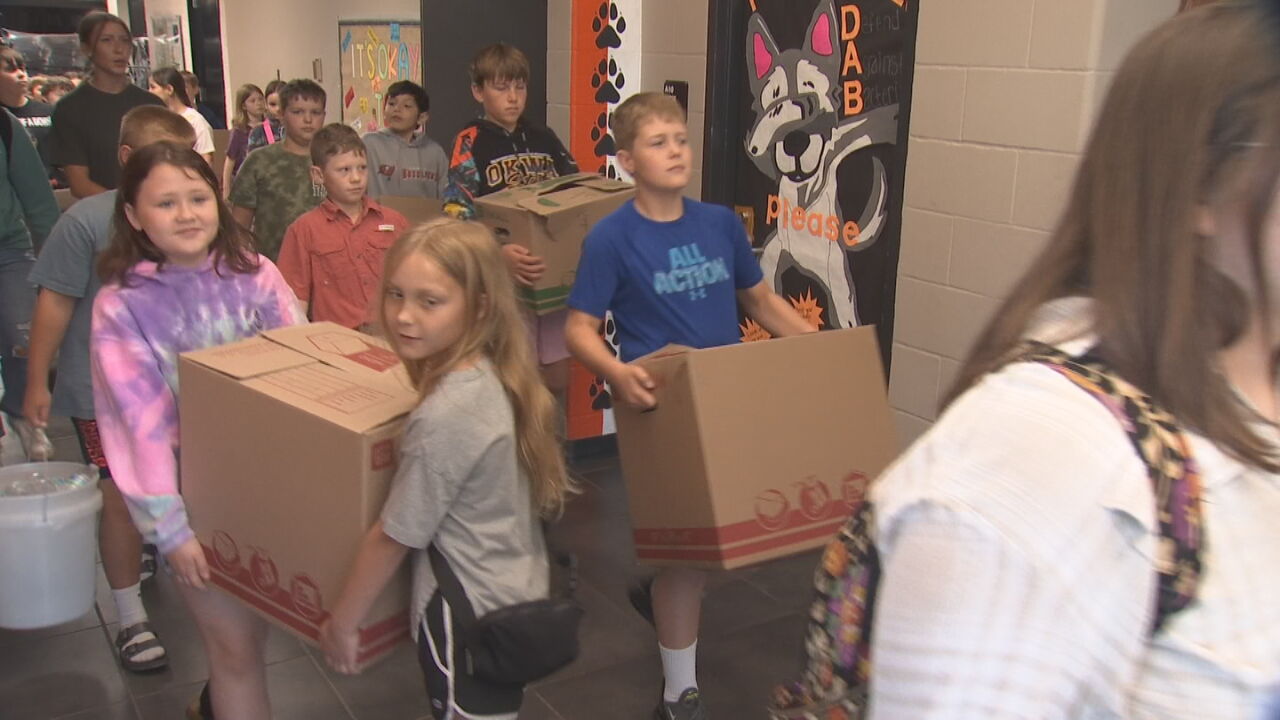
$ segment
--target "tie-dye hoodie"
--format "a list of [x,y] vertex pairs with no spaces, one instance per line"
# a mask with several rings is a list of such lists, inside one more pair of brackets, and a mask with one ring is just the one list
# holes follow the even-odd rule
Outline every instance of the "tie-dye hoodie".
[[262,257],[257,273],[239,274],[223,267],[216,273],[211,260],[193,269],[142,261],[131,269],[125,285],[114,283],[103,286],[93,306],[91,338],[91,371],[99,431],[113,480],[123,495],[139,531],[163,553],[171,552],[193,537],[178,486],[178,356],[182,353],[244,339],[269,329],[306,322],[292,292],[272,262]]

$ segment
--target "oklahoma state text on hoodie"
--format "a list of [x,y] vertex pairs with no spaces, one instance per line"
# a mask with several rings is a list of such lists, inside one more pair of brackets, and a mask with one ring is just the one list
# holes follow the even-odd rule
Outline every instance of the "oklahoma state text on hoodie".
[[470,218],[474,216],[474,199],[513,186],[528,185],[579,171],[576,163],[553,131],[522,118],[512,133],[485,119],[473,120],[456,136],[448,173],[448,184],[443,195],[445,211],[457,217]]

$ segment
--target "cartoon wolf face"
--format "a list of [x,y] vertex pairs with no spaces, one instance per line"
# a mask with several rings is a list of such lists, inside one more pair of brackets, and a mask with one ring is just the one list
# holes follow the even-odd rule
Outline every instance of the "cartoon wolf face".
[[771,178],[786,177],[795,182],[802,182],[820,172],[822,157],[838,119],[840,57],[834,7],[831,2],[822,2],[814,12],[802,48],[780,51],[760,15],[753,13],[748,26],[747,64],[756,121],[746,139],[746,150],[757,167]]
[[760,13],[753,14],[748,23],[746,58],[755,120],[743,144],[754,165],[778,185],[765,220],[774,226],[762,247],[761,266],[781,293],[787,276],[801,275],[818,293],[827,327],[848,327],[858,324],[857,296],[852,265],[855,256],[870,249],[888,226],[890,184],[886,164],[897,136],[898,105],[884,105],[842,118],[843,92],[835,0],[821,0],[812,15],[801,48],[780,51]]

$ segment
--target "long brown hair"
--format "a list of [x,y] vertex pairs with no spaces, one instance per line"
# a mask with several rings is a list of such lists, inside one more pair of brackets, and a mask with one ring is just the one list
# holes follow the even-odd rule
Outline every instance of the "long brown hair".
[[[440,381],[459,362],[482,355],[491,362],[512,406],[519,463],[531,482],[535,504],[545,517],[557,513],[575,488],[567,473],[561,444],[557,436],[556,403],[538,373],[526,326],[518,305],[513,284],[494,238],[484,225],[444,218],[425,223],[402,235],[386,253],[382,284],[382,298],[386,298],[391,276],[406,258],[417,252],[431,259],[464,290],[466,332],[442,359],[404,360],[409,375],[424,397],[431,393]],[[378,314],[386,336],[395,348],[394,319],[387,316],[387,306],[384,301]]]
[[210,248],[215,270],[219,272],[224,268],[237,273],[254,273],[259,266],[259,259],[253,248],[253,236],[235,220],[222,198],[217,180],[207,162],[189,146],[161,140],[134,150],[123,168],[114,211],[111,243],[100,255],[96,266],[103,281],[127,284],[128,271],[140,261],[152,261],[162,266],[167,259],[142,230],[134,229],[126,216],[125,205],[136,206],[141,185],[154,169],[161,165],[170,165],[202,180],[210,187],[218,204],[219,227]]
[[[1118,70],[1081,163],[1064,213],[1047,247],[1012,292],[977,341],[948,398],[949,402],[1010,359],[1040,306],[1059,297],[1082,296],[1092,299],[1098,352],[1121,375],[1147,392],[1179,419],[1246,464],[1280,472],[1280,456],[1249,427],[1258,417],[1243,407],[1217,368],[1217,354],[1240,337],[1255,312],[1268,319],[1270,294],[1263,272],[1263,221],[1270,210],[1280,172],[1280,58],[1274,14],[1259,3],[1222,3],[1177,15],[1138,43]],[[1213,241],[1200,234],[1199,218],[1207,209],[1244,213],[1256,291],[1249,293],[1213,265]]]
[[[235,110],[232,123],[234,129],[248,131],[252,121],[245,107],[247,100],[255,93],[263,96],[265,102],[266,96],[258,86],[250,82],[239,87],[235,94]],[[265,104],[262,116],[266,116]]]

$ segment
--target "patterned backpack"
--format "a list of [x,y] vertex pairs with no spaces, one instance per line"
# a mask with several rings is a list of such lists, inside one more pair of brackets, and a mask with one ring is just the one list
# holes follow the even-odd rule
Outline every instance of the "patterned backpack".
[[[772,720],[854,720],[865,716],[872,665],[871,635],[876,596],[881,570],[877,550],[871,536],[874,525],[874,506],[865,498],[854,510],[851,518],[827,547],[815,575],[816,597],[811,605],[805,641],[804,668],[800,680],[776,687],[769,710]],[[1184,608],[1194,599],[1200,575],[1200,553],[1204,542],[1201,521],[1201,482],[1186,439],[1173,417],[1157,406],[1149,396],[1115,375],[1093,354],[1071,357],[1050,345],[1030,342],[1018,359],[1042,364],[1059,373],[1106,406],[1124,428],[1136,452],[1146,465],[1156,499],[1160,540],[1157,603],[1151,634],[1158,632],[1172,615]]]

